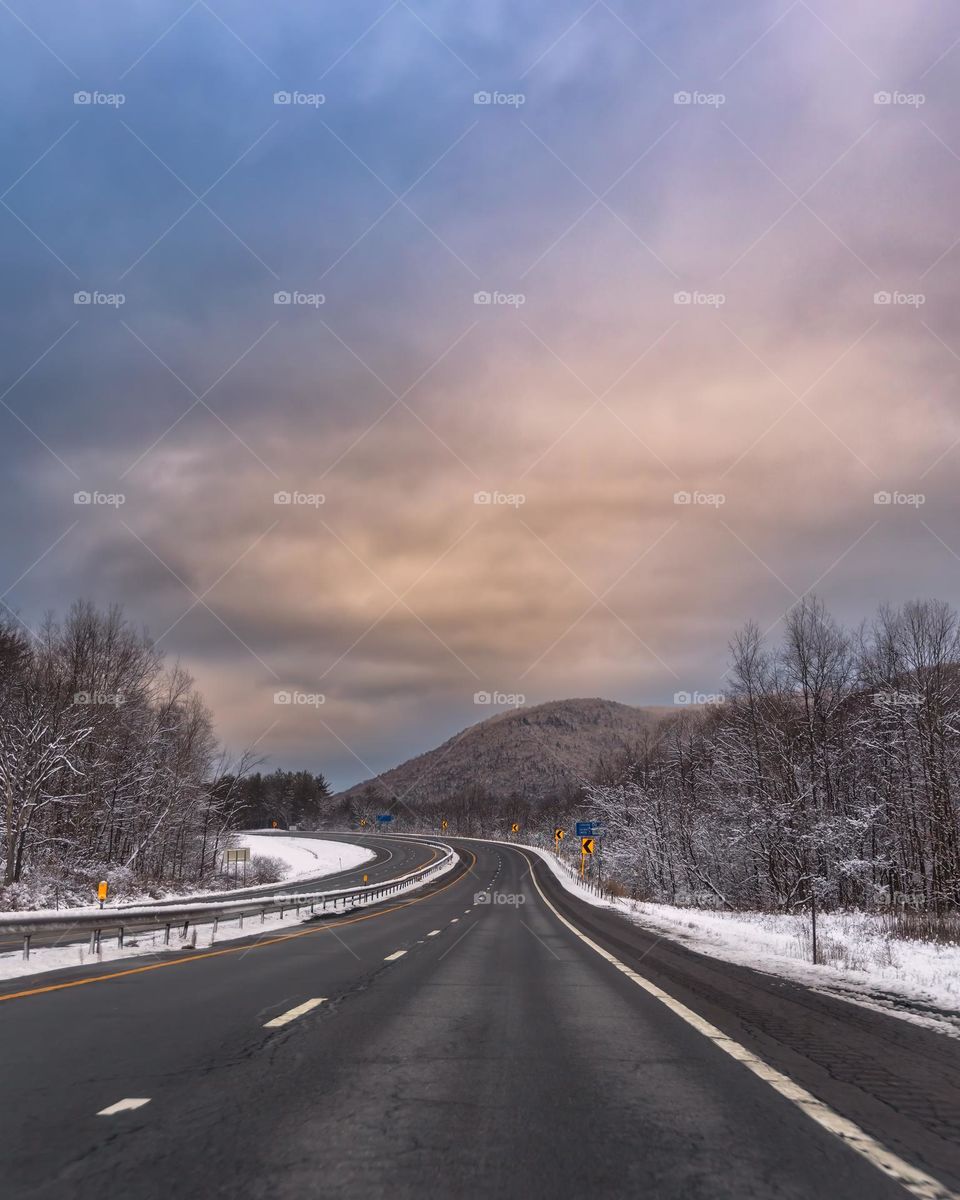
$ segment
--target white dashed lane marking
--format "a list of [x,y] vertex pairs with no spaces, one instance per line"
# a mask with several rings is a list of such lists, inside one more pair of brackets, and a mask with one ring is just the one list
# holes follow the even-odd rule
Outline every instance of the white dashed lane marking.
[[122,1112],[135,1110],[144,1106],[150,1102],[150,1098],[125,1098],[99,1111],[96,1115],[107,1116],[115,1115]]
[[313,998],[295,1007],[265,1023],[264,1028],[277,1028],[285,1025],[324,1003],[326,998]]
[[433,937],[438,935],[442,931],[438,930],[432,930],[434,931],[430,931],[427,935],[429,937]]
[[384,961],[388,962],[396,960],[403,956],[407,953],[406,950],[398,950],[385,957]]

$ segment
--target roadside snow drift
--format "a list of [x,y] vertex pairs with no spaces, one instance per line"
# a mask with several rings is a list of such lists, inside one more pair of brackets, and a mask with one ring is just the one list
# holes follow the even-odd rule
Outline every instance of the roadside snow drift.
[[523,846],[543,859],[564,888],[588,904],[615,910],[651,932],[686,945],[691,950],[766,973],[788,978],[825,994],[868,1007],[954,1037],[960,1037],[960,945],[890,937],[884,929],[882,918],[874,914],[847,912],[821,914],[818,919],[819,964],[811,963],[810,914],[768,914],[756,912],[725,912],[598,896],[581,886],[572,866],[539,847]]
[[255,833],[247,833],[233,837],[232,845],[238,847],[249,847],[252,857],[268,857],[282,860],[286,868],[283,875],[283,881],[289,881],[333,873],[354,868],[374,859],[376,853],[368,848],[342,842]]

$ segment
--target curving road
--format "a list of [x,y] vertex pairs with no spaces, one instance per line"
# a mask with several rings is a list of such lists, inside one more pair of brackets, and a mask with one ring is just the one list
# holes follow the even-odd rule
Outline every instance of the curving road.
[[[547,869],[512,846],[450,840],[462,850],[463,866],[417,895],[297,930],[121,970],[116,966],[47,974],[33,987],[21,980],[0,989],[0,1176],[5,1197],[297,1197],[611,1197],[851,1200],[949,1196],[960,1187],[960,1061],[956,1041],[658,941],[615,915],[590,908],[563,892]],[[814,1120],[801,1103],[732,1055],[755,1055],[827,1104]],[[844,1119],[857,1121],[868,1139],[858,1152],[844,1138]],[[681,1012],[722,1031],[722,1041],[707,1035]],[[399,854],[399,839],[377,839]],[[910,1190],[890,1175],[902,1168]]]

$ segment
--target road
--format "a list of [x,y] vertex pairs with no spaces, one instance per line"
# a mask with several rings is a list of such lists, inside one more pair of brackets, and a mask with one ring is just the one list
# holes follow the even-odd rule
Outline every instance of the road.
[[[30,981],[16,980],[0,988],[0,1178],[4,1197],[271,1197],[606,1197],[888,1200],[960,1189],[960,1055],[953,1039],[662,943],[613,914],[586,907],[516,847],[454,840],[464,866],[414,896],[287,933],[147,964],[146,970],[72,969]],[[852,1119],[880,1146],[944,1182],[908,1191],[830,1128]],[[746,1058],[754,1054],[830,1106],[814,1121],[798,1102],[731,1055],[731,1045]],[[669,1006],[651,987],[735,1039],[722,1045]],[[124,1100],[150,1101],[110,1115],[96,1115]],[[474,903],[477,893],[493,895],[496,903]]]

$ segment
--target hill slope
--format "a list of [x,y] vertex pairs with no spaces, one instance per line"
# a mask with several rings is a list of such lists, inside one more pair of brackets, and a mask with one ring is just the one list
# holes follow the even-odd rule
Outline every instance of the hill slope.
[[426,803],[446,800],[476,786],[492,797],[530,802],[571,794],[582,780],[590,780],[601,765],[652,733],[661,718],[673,710],[664,708],[641,708],[601,699],[568,699],[503,712],[467,728],[438,747],[382,773],[376,781],[366,780],[340,792],[337,798],[354,799],[366,794],[384,799],[395,795]]

